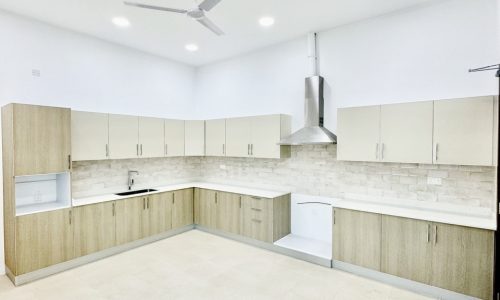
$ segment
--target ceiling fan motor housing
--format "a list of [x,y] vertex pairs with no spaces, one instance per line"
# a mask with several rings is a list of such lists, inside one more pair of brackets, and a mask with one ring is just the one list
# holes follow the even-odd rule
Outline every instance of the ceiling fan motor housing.
[[205,15],[205,14],[203,10],[198,8],[194,8],[196,9],[189,10],[187,13],[188,16],[195,19],[200,19],[204,17]]

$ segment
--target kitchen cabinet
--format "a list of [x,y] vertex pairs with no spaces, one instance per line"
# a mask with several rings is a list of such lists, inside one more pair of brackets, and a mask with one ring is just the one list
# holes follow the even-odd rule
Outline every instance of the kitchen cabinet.
[[484,299],[491,299],[493,292],[493,265],[494,233],[491,231],[446,224],[432,223],[433,229],[433,245],[431,285],[454,291],[460,293]]
[[384,105],[381,106],[380,128],[380,160],[384,162],[415,163],[432,164],[432,141],[433,119],[433,101],[427,101],[421,102]]
[[11,135],[4,137],[4,143],[10,143],[15,150],[12,154],[14,176],[54,173],[66,172],[71,169],[71,112],[69,108],[62,108],[21,104],[10,104],[3,107],[2,112],[2,118],[12,121],[8,124],[3,122],[3,127],[11,127],[9,131]]
[[100,113],[77,111],[71,110],[71,139],[72,159],[73,161],[96,160],[103,160],[108,158],[109,143],[108,138],[108,114]]
[[164,156],[164,151],[165,145],[164,141],[165,133],[164,131],[165,123],[164,119],[148,117],[139,117],[138,121],[139,153],[139,157],[143,158],[162,157]]
[[284,158],[290,156],[290,146],[281,146],[277,143],[283,138],[291,133],[291,120],[289,115],[266,115],[260,116],[236,118],[226,119],[226,156],[241,157],[272,158]]
[[197,120],[190,120],[185,122],[185,156],[205,156],[205,122]]
[[170,230],[172,226],[172,206],[173,192],[162,193],[154,194],[142,197],[143,204],[142,225],[141,233],[143,238],[156,235]]
[[75,257],[83,256],[115,246],[116,233],[115,226],[115,201],[110,201],[101,203],[76,207],[73,209],[74,219],[74,235]]
[[226,150],[226,119],[220,119],[218,120],[208,120],[205,122],[206,130],[206,151],[205,156],[225,156]]
[[367,106],[363,107],[344,108],[338,109],[337,118],[337,156],[338,160],[359,161],[379,161],[380,135],[380,106]]
[[116,245],[119,245],[131,242],[142,238],[142,218],[144,207],[144,202],[142,197],[135,197],[133,198],[125,199],[117,201],[115,205],[116,231]]
[[482,165],[488,166],[493,164],[493,140],[494,96],[488,96],[486,97],[479,97],[462,99],[442,100],[434,102],[434,152],[433,163],[438,164]]
[[139,131],[138,122],[139,117],[135,116],[121,115],[109,114],[109,157],[112,159],[117,159],[136,158],[139,156],[139,152],[138,129]]
[[208,228],[216,228],[217,212],[217,192],[212,190],[204,189],[198,189],[198,195],[196,198],[197,214],[196,218],[197,220],[197,224]]
[[47,212],[45,212],[16,217],[16,239],[15,243],[16,259],[16,276],[37,270],[69,260],[74,258],[72,213],[71,209],[63,209]]
[[240,118],[232,118],[226,120],[226,156],[237,157],[250,157],[250,141],[252,132],[251,129],[251,117],[242,117]]
[[193,214],[194,210],[193,195],[193,189],[189,188],[173,192],[172,205],[172,229],[179,228],[185,226],[194,224],[194,218]]
[[425,221],[384,215],[382,218],[382,230],[381,271],[393,275],[427,284],[431,284],[432,266],[432,248],[431,233],[432,227],[431,222]]
[[333,259],[375,270],[380,270],[381,256],[381,232],[382,220],[381,215],[377,214],[338,208],[333,208]]
[[217,192],[216,197],[216,228],[223,231],[228,232],[235,234],[240,234],[242,200],[242,196],[237,194],[224,192]]
[[166,119],[164,124],[165,128],[165,156],[167,157],[184,156],[185,150],[185,121],[181,120],[176,120]]

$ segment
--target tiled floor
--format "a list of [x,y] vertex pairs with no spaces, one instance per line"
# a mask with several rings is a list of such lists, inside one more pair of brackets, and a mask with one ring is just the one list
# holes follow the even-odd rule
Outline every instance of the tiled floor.
[[35,300],[40,299],[83,299],[87,300],[104,299],[137,299],[141,300],[152,299],[330,299],[371,299],[429,299],[419,295],[347,273],[319,266],[195,230],[136,249],[19,287],[15,288],[5,276],[0,277],[0,300],[19,299]]

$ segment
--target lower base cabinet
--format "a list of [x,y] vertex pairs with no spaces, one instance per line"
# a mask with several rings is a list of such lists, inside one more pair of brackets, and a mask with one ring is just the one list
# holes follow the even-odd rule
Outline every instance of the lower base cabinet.
[[193,193],[193,189],[189,188],[173,192],[172,216],[172,229],[174,229],[194,224],[194,212]]
[[116,209],[116,245],[120,245],[134,241],[142,238],[142,216],[144,208],[144,198],[140,197],[131,198],[115,201]]
[[142,229],[141,233],[143,238],[159,234],[167,231],[172,228],[172,214],[173,192],[166,192],[164,193],[153,194],[146,197],[143,197],[146,204],[143,208],[142,221]]
[[77,207],[73,208],[74,220],[74,235],[75,257],[83,256],[115,246],[116,240],[115,217],[115,202],[113,201]]
[[16,242],[15,246],[16,262],[16,270],[12,270],[16,276],[40,269],[75,258],[74,257],[73,244],[73,230],[72,213],[71,209],[63,209],[52,211],[39,213],[16,217]]
[[271,243],[289,234],[291,230],[290,215],[290,194],[275,198],[265,198],[211,190],[203,189],[195,189],[195,220],[198,225],[248,237],[254,239]]
[[361,266],[404,278],[482,299],[492,299],[493,289],[493,271],[494,231],[467,227],[363,212],[344,209],[334,208],[333,259]]

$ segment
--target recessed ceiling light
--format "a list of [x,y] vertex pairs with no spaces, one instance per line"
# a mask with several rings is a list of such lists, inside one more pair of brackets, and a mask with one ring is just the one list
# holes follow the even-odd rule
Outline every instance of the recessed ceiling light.
[[274,18],[270,17],[263,17],[259,19],[259,24],[264,27],[269,27],[273,25],[275,21]]
[[130,26],[130,22],[127,18],[123,17],[114,17],[112,20],[113,24],[117,26],[118,27],[128,27]]
[[187,44],[185,47],[186,50],[192,52],[194,52],[198,50],[200,48],[195,44]]

